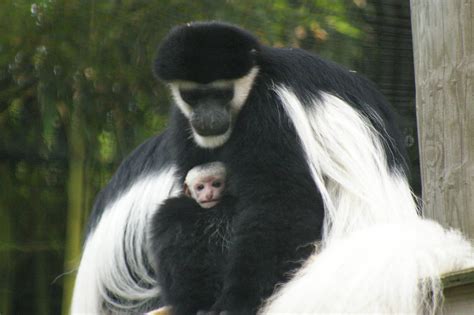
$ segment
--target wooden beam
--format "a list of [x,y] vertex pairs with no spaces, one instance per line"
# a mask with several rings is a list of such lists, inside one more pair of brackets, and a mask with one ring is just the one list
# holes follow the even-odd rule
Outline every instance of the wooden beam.
[[474,268],[466,270],[450,273],[443,276],[442,281],[444,292],[445,302],[443,308],[443,314],[472,315],[474,310]]
[[445,226],[458,228],[470,238],[474,238],[474,60],[474,0],[411,0],[415,71],[417,112],[424,207],[425,216],[435,219]]

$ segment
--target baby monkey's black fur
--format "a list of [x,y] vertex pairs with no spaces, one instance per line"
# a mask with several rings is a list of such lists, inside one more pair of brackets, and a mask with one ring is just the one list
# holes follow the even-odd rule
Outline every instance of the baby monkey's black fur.
[[226,194],[217,205],[209,209],[201,208],[193,198],[186,196],[171,198],[166,201],[152,218],[152,246],[156,250],[154,254],[158,272],[157,276],[161,287],[162,296],[165,302],[172,307],[173,314],[195,314],[199,311],[209,311],[222,290],[223,274],[223,268],[226,264],[228,250],[232,237],[232,225],[236,199]]

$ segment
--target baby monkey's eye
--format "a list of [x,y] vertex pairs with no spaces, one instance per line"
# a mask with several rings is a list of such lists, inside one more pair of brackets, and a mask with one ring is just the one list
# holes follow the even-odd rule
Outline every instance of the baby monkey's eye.
[[200,185],[196,186],[196,188],[198,191],[202,191],[204,189],[204,185],[202,184],[198,184]]
[[217,188],[221,187],[222,183],[220,181],[217,181],[213,182],[212,186],[216,188]]

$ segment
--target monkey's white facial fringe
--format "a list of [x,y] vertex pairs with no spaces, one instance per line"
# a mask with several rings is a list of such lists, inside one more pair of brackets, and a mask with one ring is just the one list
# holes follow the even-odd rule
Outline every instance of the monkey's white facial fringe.
[[128,191],[122,194],[120,198],[108,206],[94,231],[87,239],[76,280],[71,310],[71,314],[98,314],[102,312],[103,304],[106,303],[110,306],[124,310],[136,307],[159,295],[159,291],[156,282],[146,267],[150,258],[146,256],[146,231],[149,219],[160,203],[169,197],[175,195],[179,192],[174,168],[169,168],[157,174],[148,176],[140,179],[131,186]]
[[186,118],[190,119],[192,112],[192,107],[182,99],[181,95],[179,91],[180,84],[175,82],[169,84],[169,87],[171,91],[175,103]]
[[[179,91],[180,87],[191,89],[199,87],[213,87],[217,88],[222,87],[233,87],[234,96],[230,103],[230,108],[233,118],[233,122],[244,105],[257,75],[259,70],[258,67],[253,67],[246,75],[241,78],[234,80],[220,80],[212,82],[208,84],[198,84],[193,82],[183,81],[176,81],[169,84],[169,86],[176,104],[183,114],[189,119],[192,114],[192,107],[183,100]],[[223,134],[215,136],[201,136],[192,128],[193,137],[196,143],[201,147],[210,149],[219,147],[226,143],[230,137],[233,130],[233,125]]]
[[192,129],[193,133],[193,137],[196,143],[197,144],[201,147],[210,149],[219,147],[225,144],[230,137],[232,132],[232,125],[224,134],[216,136],[205,136],[205,137],[200,135]]
[[235,115],[238,114],[245,103],[252,87],[256,77],[259,71],[259,67],[253,67],[248,74],[241,78],[236,80],[234,86],[234,96],[231,102],[231,106],[233,111]]
[[321,252],[313,256],[288,284],[284,285],[268,302],[262,313],[343,313],[347,312],[364,313],[407,313],[411,314],[434,313],[440,301],[439,277],[441,273],[466,267],[474,264],[474,255],[471,245],[456,232],[446,231],[438,224],[418,217],[416,205],[405,176],[400,172],[390,171],[379,135],[367,119],[338,97],[327,94],[305,107],[293,92],[284,87],[277,87],[276,91],[282,101],[283,106],[294,126],[306,155],[310,171],[325,203],[325,214],[324,231]]

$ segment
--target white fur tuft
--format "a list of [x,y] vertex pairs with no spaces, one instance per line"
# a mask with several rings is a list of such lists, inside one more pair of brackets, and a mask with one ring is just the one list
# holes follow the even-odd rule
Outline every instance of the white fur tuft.
[[319,255],[314,255],[287,285],[282,288],[269,302],[263,313],[268,314],[332,314],[336,313],[371,314],[434,314],[442,299],[439,275],[446,272],[467,267],[474,262],[471,245],[457,232],[444,230],[438,223],[428,220],[416,219],[406,223],[388,224],[378,224],[330,242]]
[[268,314],[382,313],[433,314],[442,299],[439,277],[442,273],[474,265],[474,252],[471,245],[457,232],[444,230],[438,223],[421,219],[417,214],[417,207],[403,172],[389,169],[380,136],[367,119],[348,104],[336,96],[323,93],[320,99],[305,107],[292,91],[284,87],[277,87],[276,91],[282,101],[283,106],[295,128],[307,157],[308,164],[314,180],[322,195],[325,205],[324,233],[320,251],[312,256],[289,283],[283,286],[266,304],[261,313]]
[[[118,199],[107,207],[94,231],[90,234],[86,242],[76,280],[71,310],[71,314],[98,314],[102,312],[104,303],[118,309],[130,309],[141,305],[149,300],[158,296],[159,292],[156,282],[146,267],[146,262],[151,260],[146,253],[146,232],[149,219],[162,201],[169,197],[177,194],[181,188],[178,187],[174,168],[169,168],[157,174],[153,174],[139,179]],[[136,283],[138,278],[141,283]]]
[[278,88],[277,92],[287,113],[294,125],[306,154],[311,173],[324,199],[326,209],[324,242],[328,242],[333,237],[340,237],[350,232],[370,226],[375,223],[390,223],[412,219],[417,217],[416,205],[405,176],[399,172],[390,172],[379,135],[367,119],[338,97],[325,93],[310,106],[303,106],[295,94],[284,88]]

